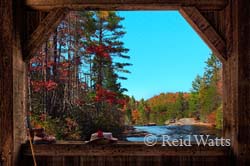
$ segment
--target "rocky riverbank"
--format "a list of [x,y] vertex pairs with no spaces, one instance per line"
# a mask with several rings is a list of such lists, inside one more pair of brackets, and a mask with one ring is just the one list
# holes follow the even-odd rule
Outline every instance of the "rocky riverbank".
[[170,126],[176,126],[191,125],[206,126],[211,127],[215,127],[215,124],[209,123],[205,123],[195,119],[196,118],[183,118],[181,119],[173,121],[175,122],[171,121],[167,121],[166,120],[165,125]]
[[150,133],[143,131],[138,131],[132,126],[126,126],[124,132],[123,133],[124,137],[143,137],[147,135],[148,134]]
[[[169,133],[172,134],[192,134],[198,132],[196,133],[204,134],[202,133],[208,134],[214,131],[215,129],[215,125],[210,123],[205,123],[200,121],[193,118],[181,118],[183,119],[167,121],[165,122],[165,126],[168,127],[168,126],[171,128],[167,128],[168,130],[173,128],[176,129],[174,133]],[[123,131],[123,136],[124,138],[131,137],[143,137],[151,133],[140,129],[142,130],[138,130],[138,126],[137,129],[133,126],[126,126],[124,132]],[[140,128],[145,128],[156,127],[157,129],[157,126],[150,126],[144,125],[146,126],[140,126]],[[188,131],[190,130],[188,126],[193,126],[194,130],[198,130],[196,131]],[[202,129],[203,132],[201,132],[197,129]]]

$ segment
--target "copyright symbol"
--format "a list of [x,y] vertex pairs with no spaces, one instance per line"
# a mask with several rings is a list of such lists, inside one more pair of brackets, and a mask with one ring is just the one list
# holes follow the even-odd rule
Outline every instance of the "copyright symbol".
[[150,134],[149,134],[145,136],[144,139],[144,144],[148,146],[154,146],[157,142],[157,136]]

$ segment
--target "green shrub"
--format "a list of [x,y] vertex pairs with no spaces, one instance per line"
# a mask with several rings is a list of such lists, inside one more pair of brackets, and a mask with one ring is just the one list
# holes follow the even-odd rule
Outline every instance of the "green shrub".
[[223,125],[223,117],[222,104],[216,111],[216,128],[218,129],[222,129]]

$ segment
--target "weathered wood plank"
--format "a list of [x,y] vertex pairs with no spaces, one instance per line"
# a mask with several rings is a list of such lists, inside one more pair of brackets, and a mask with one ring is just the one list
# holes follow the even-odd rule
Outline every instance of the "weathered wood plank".
[[29,39],[27,38],[31,36],[31,35],[37,28],[42,21],[47,16],[48,12],[44,12],[37,10],[26,10],[25,13],[25,24],[23,23],[24,27],[25,25],[24,37],[24,41],[26,41]]
[[[79,156],[61,157],[63,158],[61,162],[53,163],[53,159],[48,156],[41,156],[37,157],[37,164],[40,166],[177,166],[224,166],[222,165],[231,166],[235,166],[231,158],[224,156],[212,156],[207,157],[201,156],[198,157],[194,156],[142,156],[105,156],[94,156],[90,155],[88,156]],[[33,165],[31,156],[24,156],[26,161],[22,166]]]
[[222,11],[200,11],[201,13],[216,31],[223,39],[227,38],[225,37],[226,35],[226,22],[225,24],[226,19],[225,14],[225,10],[220,10]]
[[7,165],[11,165],[13,164],[12,160],[13,144],[13,86],[13,47],[14,39],[13,28],[14,30],[13,23],[13,17],[12,0],[2,0],[0,3],[0,43],[1,47],[0,56],[0,164]]
[[206,19],[199,11],[197,8],[193,7],[182,7],[180,10],[180,12],[183,16],[196,31],[200,36],[208,45],[220,60],[221,62],[225,62],[227,58],[226,55],[226,43],[225,41],[217,32]]
[[235,96],[238,97],[236,105],[237,107],[235,111],[235,120],[236,124],[235,133],[234,138],[235,136],[236,144],[234,145],[237,155],[238,165],[250,165],[250,122],[249,124],[250,118],[250,1],[236,0],[233,5],[233,19],[234,30],[233,30],[235,42],[233,43],[234,47],[235,54],[237,55],[236,63],[238,63],[236,71],[237,71],[236,77],[237,81],[237,86],[238,94]]
[[73,10],[85,9],[89,9],[112,10],[147,10],[162,9],[175,10],[183,6],[193,6],[198,8],[202,10],[217,10],[222,9],[227,5],[228,1],[229,0],[26,0],[26,5],[32,8],[36,9],[45,10],[49,10],[55,8],[61,7],[65,7],[69,8]]
[[220,32],[223,33],[226,40],[227,48],[227,62],[223,64],[223,137],[231,139],[232,143],[233,142],[235,141],[232,138],[234,134],[234,129],[233,129],[235,125],[234,118],[234,107],[236,99],[237,89],[235,82],[236,82],[236,78],[234,74],[235,74],[237,66],[236,65],[236,59],[234,55],[233,57],[233,48],[232,27],[233,29],[232,20],[232,12],[231,14],[232,8],[232,4],[229,4],[223,12],[216,16],[220,18],[216,21],[210,21],[214,23],[218,21],[216,28],[217,29],[221,29]]
[[[41,165],[47,165],[45,166],[53,165],[53,161],[60,165],[68,165],[81,166],[83,165],[94,166],[98,165],[103,166],[107,165],[112,166],[121,165],[119,166],[131,165],[144,166],[159,165],[199,165],[197,166],[206,165],[233,165],[231,156],[230,147],[218,147],[200,146],[194,145],[190,147],[161,146],[161,144],[155,145],[157,146],[149,147],[142,143],[122,143],[107,145],[94,145],[82,144],[71,143],[67,144],[38,145],[34,145],[35,152],[38,164]],[[23,165],[26,165],[32,161],[32,158],[29,145],[23,145],[23,159],[24,157]]]
[[55,30],[61,21],[65,16],[67,14],[68,10],[64,8],[60,8],[50,11],[48,14],[41,22],[35,31],[32,33],[27,42],[28,43],[23,46],[25,46],[24,51],[24,59],[27,60],[31,58],[42,45],[49,37],[51,33]]
[[[163,146],[162,147],[160,143],[155,146],[151,147],[146,146],[144,143],[122,143],[106,145],[96,145],[86,144],[68,143],[64,144],[56,143],[58,144],[44,145],[46,144],[40,145],[34,145],[35,154],[38,156],[82,156],[84,155],[101,156],[105,155],[110,156],[135,156],[133,155],[142,156],[188,156],[226,156],[230,154],[230,147],[214,147],[193,145],[189,147],[185,147]],[[29,144],[23,145],[23,155],[31,155],[30,146],[29,148]]]

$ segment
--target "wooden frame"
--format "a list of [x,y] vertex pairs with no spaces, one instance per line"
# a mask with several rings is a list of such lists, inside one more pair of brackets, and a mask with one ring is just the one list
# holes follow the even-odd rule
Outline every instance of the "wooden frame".
[[152,0],[146,2],[143,0],[138,0],[134,1],[128,0],[123,1],[111,0],[101,1],[77,0],[73,2],[69,0],[56,1],[52,0],[27,0],[26,5],[31,8],[43,10],[48,10],[57,7],[57,9],[51,10],[47,17],[43,20],[34,32],[30,36],[25,47],[25,59],[29,59],[36,51],[48,37],[49,34],[54,31],[55,27],[58,25],[65,15],[66,11],[71,10],[75,10],[84,9],[89,10],[93,9],[98,10],[145,10],[145,9],[158,10],[162,9],[167,10],[179,10],[182,15],[208,45],[213,51],[223,64],[226,59],[226,42],[219,34],[216,30],[202,14],[196,7],[203,9],[209,10],[214,9],[223,9],[228,2],[225,0],[219,0],[215,1],[201,0],[198,2],[194,1],[178,0],[163,0],[155,2]]
[[[229,147],[213,147],[192,145],[191,147],[187,147],[161,146],[161,144],[157,144],[152,147],[148,147],[141,143],[122,143],[103,145],[96,145],[86,144],[74,142],[58,142],[57,144],[49,145],[34,145],[37,162],[42,165],[42,163],[53,163],[53,165],[72,165],[77,166],[84,165],[93,166],[97,165],[98,160],[100,163],[98,165],[109,165],[113,166],[120,165],[139,165],[135,163],[139,163],[142,165],[179,165],[176,163],[183,163],[183,161],[190,161],[194,160],[194,165],[200,166],[200,162],[205,162],[209,165],[213,164],[218,161],[227,165],[231,164],[232,160],[227,159],[233,156]],[[23,149],[22,153],[24,157],[23,165],[33,162],[29,145],[23,145]],[[46,157],[50,155],[50,158]]]
[[215,54],[220,60],[223,64],[225,62],[227,58],[226,51],[226,43],[218,33],[209,22],[200,12],[197,8],[193,7],[183,7],[179,10],[182,15],[190,24],[196,31],[200,36],[208,45],[213,51]]
[[49,37],[51,33],[53,33],[63,18],[64,18],[68,11],[68,9],[62,8],[58,8],[50,11],[48,14],[41,22],[34,32],[30,35],[28,40],[26,44],[25,43],[24,54],[25,55],[24,58],[25,60],[29,60]]
[[[144,10],[175,10],[180,9],[182,13],[188,20],[198,33],[203,34],[203,38],[218,55],[223,61],[223,75],[224,89],[223,93],[224,99],[223,103],[224,113],[224,129],[225,137],[230,138],[232,142],[232,150],[238,165],[250,165],[250,134],[249,130],[250,126],[249,120],[250,116],[249,112],[250,108],[249,97],[250,99],[250,55],[250,1],[246,0],[147,0],[28,0],[24,1],[4,0],[0,4],[0,41],[1,45],[5,46],[0,53],[0,91],[1,95],[0,106],[0,116],[1,124],[0,128],[6,130],[0,130],[0,162],[4,161],[4,165],[18,165],[18,156],[19,148],[25,137],[18,136],[24,134],[20,132],[23,125],[24,119],[23,113],[25,109],[26,101],[22,99],[26,96],[25,80],[26,72],[25,64],[22,58],[27,52],[28,58],[39,47],[40,42],[32,46],[32,41],[40,41],[44,40],[43,33],[52,30],[47,26],[38,25],[31,36],[26,31],[30,24],[26,26],[20,25],[26,22],[25,13],[31,10],[35,13],[46,11],[50,11],[55,8],[65,8],[76,10],[84,9],[85,10]],[[24,40],[30,46],[24,49],[21,44]],[[39,22],[38,17],[31,18]],[[50,25],[57,25],[50,23]]]
[[228,0],[172,0],[26,0],[26,5],[31,8],[33,9],[44,10],[50,10],[54,8],[59,8],[66,7],[72,10],[77,10],[81,9],[81,10],[85,9],[90,10],[176,10],[180,8],[181,7],[191,7],[196,7],[202,10],[220,10],[224,8],[228,4]]

